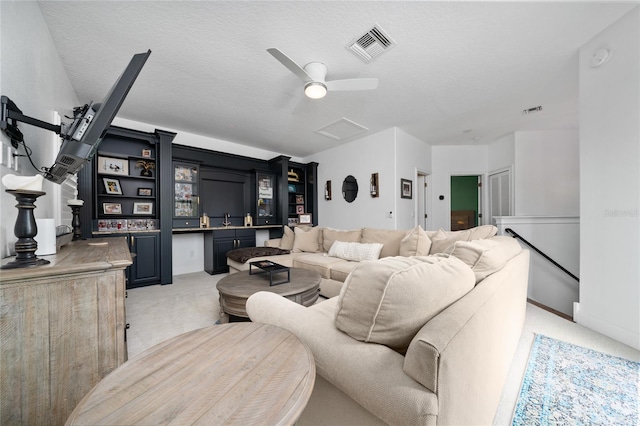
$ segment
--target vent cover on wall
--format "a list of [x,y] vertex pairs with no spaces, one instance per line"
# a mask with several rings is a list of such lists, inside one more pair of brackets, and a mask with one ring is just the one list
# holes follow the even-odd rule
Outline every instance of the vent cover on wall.
[[396,45],[396,44],[380,27],[376,25],[364,34],[345,46],[350,50],[359,58],[364,62],[368,63],[383,53]]

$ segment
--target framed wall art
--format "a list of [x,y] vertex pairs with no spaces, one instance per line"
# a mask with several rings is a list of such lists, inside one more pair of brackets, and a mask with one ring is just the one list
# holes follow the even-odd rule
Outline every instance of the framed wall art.
[[153,203],[151,202],[135,202],[133,208],[133,214],[140,215],[149,215],[153,214]]
[[310,214],[300,214],[299,217],[299,223],[302,224],[311,224],[312,222],[312,215]]
[[103,178],[103,180],[106,192],[108,194],[122,195],[122,188],[121,188],[119,180],[114,178]]
[[408,199],[412,199],[412,181],[410,180],[405,179],[401,179],[401,198]]
[[105,214],[109,214],[118,215],[122,214],[122,207],[120,203],[103,203],[103,213]]
[[106,174],[121,175],[129,175],[129,167],[128,160],[126,159],[98,156],[98,173]]
[[153,195],[152,190],[152,188],[138,188],[138,196],[151,196]]

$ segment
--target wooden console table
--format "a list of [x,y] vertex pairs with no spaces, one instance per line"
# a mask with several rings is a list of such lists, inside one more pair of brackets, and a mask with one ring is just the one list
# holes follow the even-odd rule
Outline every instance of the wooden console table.
[[45,257],[52,263],[42,266],[1,271],[0,279],[0,424],[62,425],[76,405],[99,380],[127,360],[125,337],[125,270],[132,262],[126,241],[123,237],[73,241],[67,244],[55,255]]
[[98,424],[121,425],[193,424],[212,425],[289,425],[295,423],[306,406],[315,382],[315,363],[311,351],[291,333],[278,327],[256,323],[238,323],[212,326],[185,333],[161,343],[137,355],[102,380],[79,404],[68,419],[67,425],[87,425]]

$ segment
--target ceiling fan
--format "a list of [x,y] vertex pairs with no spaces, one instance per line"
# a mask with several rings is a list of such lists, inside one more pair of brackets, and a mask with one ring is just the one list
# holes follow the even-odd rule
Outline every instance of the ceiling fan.
[[270,48],[266,50],[280,62],[298,77],[305,82],[304,88],[304,92],[306,96],[312,99],[319,99],[325,96],[328,91],[346,91],[369,90],[377,88],[378,82],[378,78],[360,78],[326,81],[327,68],[322,62],[311,62],[301,67],[279,50],[275,48]]

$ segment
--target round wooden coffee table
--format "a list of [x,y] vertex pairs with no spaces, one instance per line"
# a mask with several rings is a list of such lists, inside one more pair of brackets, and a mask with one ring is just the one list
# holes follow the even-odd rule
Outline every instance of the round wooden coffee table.
[[255,273],[251,275],[246,271],[231,274],[221,279],[217,284],[217,288],[220,297],[221,313],[221,321],[226,321],[225,314],[243,318],[249,318],[246,309],[246,301],[253,294],[260,291],[268,291],[278,294],[304,306],[309,306],[314,304],[318,298],[321,276],[316,272],[300,268],[290,268],[290,282],[276,285],[270,286],[268,273]]
[[238,323],[211,326],[183,334],[161,343],[132,358],[105,377],[81,400],[67,420],[66,425],[89,425],[98,424],[121,425],[197,424],[206,425],[256,425],[295,424],[307,403],[315,382],[315,363],[312,353],[295,335],[279,327],[256,323]]

